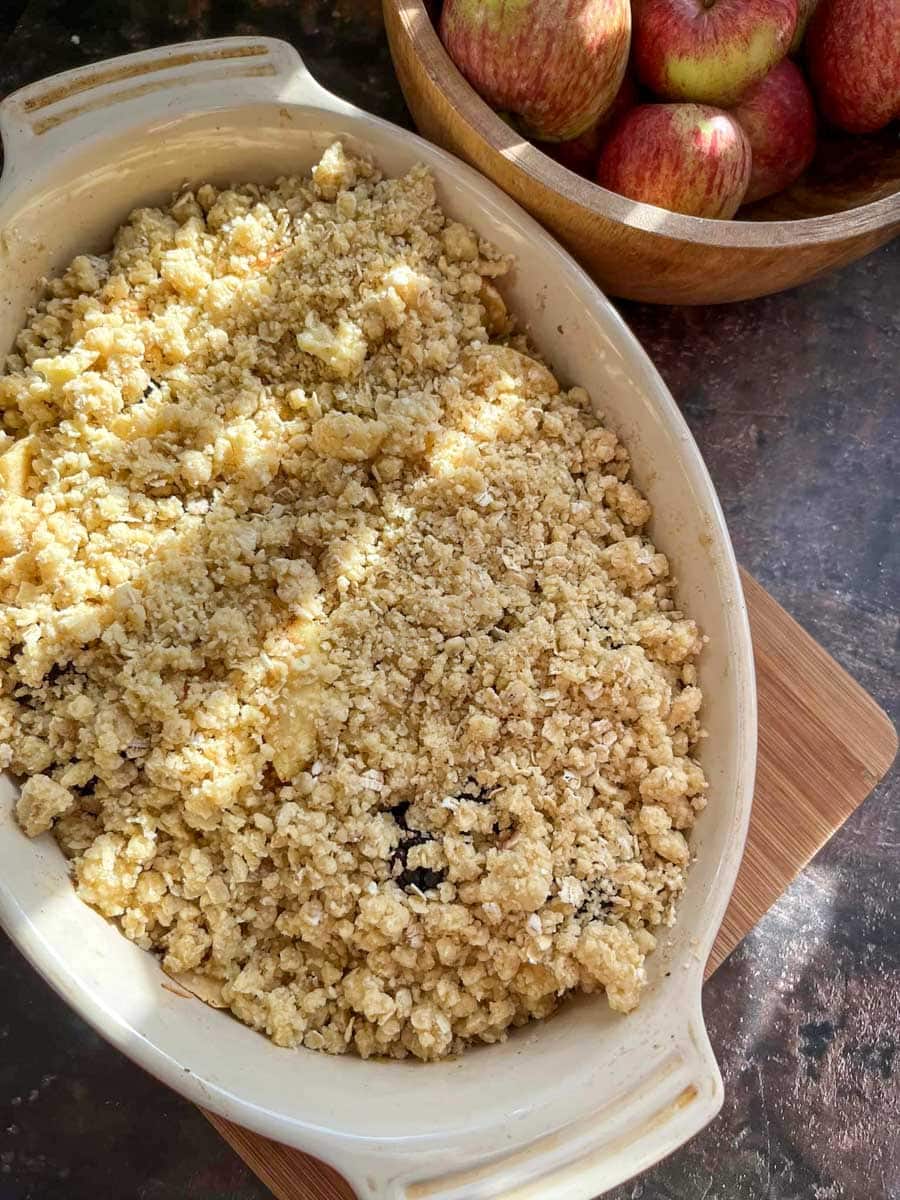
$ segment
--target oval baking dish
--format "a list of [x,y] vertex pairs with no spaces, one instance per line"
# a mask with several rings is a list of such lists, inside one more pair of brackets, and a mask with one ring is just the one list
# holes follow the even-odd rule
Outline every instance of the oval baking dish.
[[315,83],[288,44],[264,39],[223,39],[154,50],[81,69],[26,88],[0,105],[6,163],[0,190],[0,261],[3,273],[0,349],[7,351],[44,276],[62,268],[77,252],[101,252],[132,207],[163,201],[185,182],[266,181],[307,170],[336,136],[395,175],[422,160],[435,172],[441,205],[518,259],[506,299],[564,382],[584,385],[632,452],[635,479],[654,505],[653,539],[674,561],[684,605],[710,638],[702,663],[710,802],[693,833],[694,863],[677,924],[650,960],[650,983],[639,1011],[623,1019],[597,999],[571,1001],[552,1020],[521,1029],[504,1044],[473,1049],[459,1059],[430,1065],[371,1061],[279,1049],[226,1014],[172,994],[157,963],[75,898],[61,853],[49,834],[29,844],[14,822],[14,782],[0,778],[0,919],[13,940],[57,991],[111,1042],[187,1098],[241,1125],[324,1158],[347,1176],[361,1197],[454,1200],[495,1197],[587,1200],[668,1154],[708,1122],[721,1104],[721,1081],[703,1026],[700,1003],[703,967],[738,871],[750,809],[755,762],[756,715],[752,656],[746,613],[730,542],[712,485],[687,427],[652,365],[614,310],[575,262],[503,192],[444,152],[327,94]]

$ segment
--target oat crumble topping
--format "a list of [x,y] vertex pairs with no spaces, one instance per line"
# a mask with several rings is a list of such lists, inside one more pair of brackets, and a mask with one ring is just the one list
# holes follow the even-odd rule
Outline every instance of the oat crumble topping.
[[335,143],[305,180],[181,192],[168,208],[134,211],[105,257],[79,256],[30,315],[0,382],[0,763],[24,780],[16,812],[29,836],[51,829],[71,862],[77,894],[163,961],[166,972],[284,1046],[436,1059],[550,1013],[570,990],[601,991],[623,1013],[637,1005],[655,929],[672,923],[690,852],[685,837],[704,803],[705,777],[691,755],[698,741],[697,626],[677,609],[667,561],[642,532],[651,508],[629,480],[628,452],[598,420],[583,389],[564,390],[514,329],[495,283],[511,265],[490,245],[442,213],[427,169],[391,181]]

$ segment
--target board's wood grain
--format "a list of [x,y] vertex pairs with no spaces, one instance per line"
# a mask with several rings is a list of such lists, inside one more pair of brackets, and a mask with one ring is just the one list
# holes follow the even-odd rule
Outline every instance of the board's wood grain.
[[326,1164],[302,1153],[257,1135],[207,1112],[206,1116],[232,1147],[278,1200],[357,1200],[356,1194],[342,1177]]
[[802,629],[752,577],[742,572],[754,643],[759,705],[759,742],[756,787],[747,846],[732,898],[708,963],[710,975],[887,772],[897,750],[897,735],[888,717],[875,702],[806,631]]
[[397,75],[416,125],[424,136],[472,163],[557,235],[586,266],[609,294],[676,305],[729,301],[767,294],[794,286],[859,257],[891,239],[900,229],[900,145],[892,128],[877,138],[822,138],[818,160],[800,183],[774,200],[754,206],[751,219],[731,221],[690,218],[618,196],[567,170],[514,131],[485,104],[456,68],[441,44],[423,0],[382,0],[385,22]]
[[[750,613],[755,652],[759,702],[759,753],[756,790],[747,847],[729,908],[709,960],[706,974],[711,974],[886,773],[896,753],[897,737],[890,720],[867,693],[776,602],[756,581],[744,572],[743,583]],[[313,1158],[244,1130],[211,1114],[205,1115],[279,1200],[354,1200],[354,1193],[336,1172]]]

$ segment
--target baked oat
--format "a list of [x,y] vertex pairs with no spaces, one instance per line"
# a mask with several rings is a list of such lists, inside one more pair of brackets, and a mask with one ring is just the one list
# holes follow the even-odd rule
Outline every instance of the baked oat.
[[655,929],[672,923],[690,852],[685,837],[704,802],[705,777],[691,755],[699,737],[698,628],[677,609],[667,561],[642,532],[651,508],[629,480],[628,452],[597,418],[583,389],[564,390],[512,328],[495,282],[510,265],[493,247],[443,215],[424,167],[391,181],[335,143],[307,179],[179,193],[168,208],[133,212],[106,257],[78,257],[32,313],[0,380],[0,763],[24,779],[17,814],[29,836],[50,828],[70,860],[78,894],[198,994],[287,1046],[435,1059],[552,1012],[566,992],[603,990],[617,1011],[637,1005]]

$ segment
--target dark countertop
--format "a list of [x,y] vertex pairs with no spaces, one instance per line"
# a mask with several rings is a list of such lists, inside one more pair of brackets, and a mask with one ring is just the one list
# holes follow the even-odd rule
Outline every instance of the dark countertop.
[[[793,293],[724,308],[666,309],[626,304],[622,310],[663,373],[692,427],[721,495],[739,558],[893,715],[898,713],[898,448],[900,429],[900,242],[864,261]],[[900,787],[895,769],[707,985],[704,1008],[727,1088],[724,1111],[704,1133],[658,1168],[614,1193],[615,1200],[892,1200],[900,1199],[900,1065],[897,1000],[900,989]],[[61,1002],[0,934],[0,1200],[264,1200],[269,1195],[197,1112],[110,1048]],[[326,86],[377,114],[408,124],[384,39],[378,0],[53,0],[4,0],[0,7],[0,94],[59,70],[131,50],[190,38],[252,32],[290,39]]]

